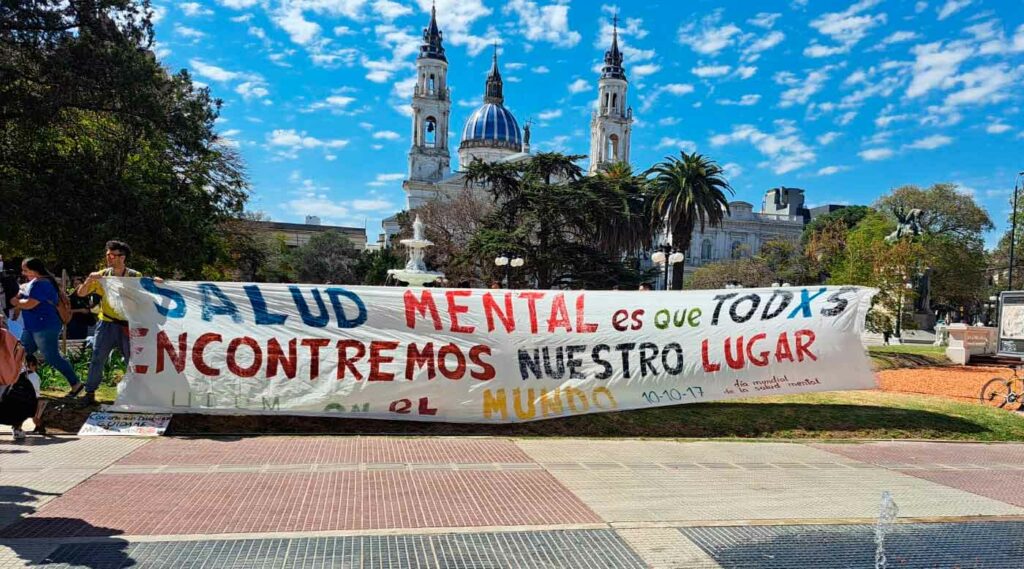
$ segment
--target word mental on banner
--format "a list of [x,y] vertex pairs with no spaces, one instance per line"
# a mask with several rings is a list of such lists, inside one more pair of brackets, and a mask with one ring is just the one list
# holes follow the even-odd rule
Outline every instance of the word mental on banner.
[[460,422],[511,422],[772,393],[871,388],[875,383],[859,338],[874,289],[827,286],[673,293],[589,291],[524,291],[157,281],[108,278],[106,285],[113,302],[129,319],[133,344],[130,369],[115,406],[120,410],[166,410],[186,408],[204,412],[272,412]]

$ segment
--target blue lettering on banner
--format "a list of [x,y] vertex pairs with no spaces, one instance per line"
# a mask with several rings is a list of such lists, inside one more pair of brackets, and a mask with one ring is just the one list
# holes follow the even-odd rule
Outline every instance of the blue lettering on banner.
[[794,308],[787,318],[790,319],[794,318],[798,312],[802,312],[802,317],[807,318],[811,317],[812,315],[810,307],[810,302],[827,291],[826,287],[822,287],[812,296],[808,296],[808,289],[801,289],[801,301],[799,305]]
[[[368,317],[366,306],[357,294],[343,288],[332,287],[327,289],[327,293],[331,300],[338,322],[339,328],[355,328],[365,323]],[[344,309],[342,302],[342,297],[346,298],[353,302],[357,310],[357,314],[355,318],[349,319]]]
[[161,315],[170,318],[183,318],[186,313],[186,303],[184,297],[176,291],[158,286],[155,282],[152,277],[145,277],[141,279],[141,286],[147,291],[167,298],[175,304],[174,308],[170,308],[159,303],[154,303],[157,312]]
[[244,289],[248,297],[253,309],[255,317],[255,323],[258,325],[279,325],[284,323],[287,319],[287,315],[270,313],[267,307],[267,304],[258,286],[256,285],[246,285]]
[[[211,321],[214,315],[230,315],[232,319],[235,323],[241,323],[242,321],[235,304],[213,283],[199,283],[198,288],[202,295],[202,319],[205,321]],[[220,304],[212,304],[213,297],[215,297]]]

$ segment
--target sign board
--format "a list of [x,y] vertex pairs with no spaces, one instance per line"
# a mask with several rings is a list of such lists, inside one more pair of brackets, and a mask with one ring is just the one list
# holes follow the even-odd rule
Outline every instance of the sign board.
[[1005,291],[1000,294],[998,324],[998,356],[1024,357],[1024,291]]
[[830,286],[652,292],[457,289],[197,282],[156,282],[151,279],[104,279],[109,302],[130,320],[131,363],[112,411],[315,414],[358,418],[491,423],[526,421],[589,413],[765,395],[875,387],[875,380],[860,338],[874,289]]
[[79,431],[78,436],[102,436],[117,435],[140,436],[158,436],[163,435],[167,428],[171,418],[171,414],[142,413],[99,412],[92,412]]

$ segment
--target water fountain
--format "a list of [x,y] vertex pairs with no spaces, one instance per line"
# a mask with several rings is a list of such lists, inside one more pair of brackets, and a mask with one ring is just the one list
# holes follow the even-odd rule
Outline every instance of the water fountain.
[[876,545],[875,564],[875,569],[887,569],[887,560],[885,550],[885,536],[892,531],[894,523],[898,514],[898,507],[889,491],[883,491],[879,517],[875,529],[875,541]]
[[424,249],[434,244],[424,237],[424,225],[418,214],[413,224],[414,235],[412,239],[404,239],[399,242],[409,249],[409,260],[403,269],[392,269],[388,271],[389,275],[411,286],[422,286],[436,281],[444,277],[444,272],[428,271],[424,259]]

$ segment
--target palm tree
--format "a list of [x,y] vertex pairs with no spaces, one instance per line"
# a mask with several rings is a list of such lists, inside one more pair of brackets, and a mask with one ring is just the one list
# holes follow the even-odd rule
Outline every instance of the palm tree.
[[[689,249],[694,228],[699,224],[701,231],[707,226],[717,226],[729,212],[728,201],[724,192],[734,193],[721,168],[714,160],[695,152],[691,154],[681,151],[679,158],[669,156],[645,172],[652,195],[650,224],[654,231],[668,230],[671,234],[673,246],[684,252]],[[672,278],[672,289],[682,289],[683,265]]]
[[634,254],[650,248],[652,243],[652,234],[650,230],[646,181],[643,177],[635,174],[628,163],[618,162],[603,168],[591,179],[590,190],[595,199],[601,202],[601,207],[590,209],[593,214],[602,214],[606,219],[595,219],[594,223],[597,233],[597,245],[603,251],[611,255]]

